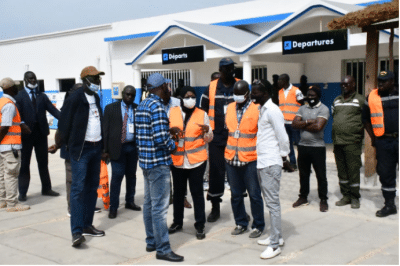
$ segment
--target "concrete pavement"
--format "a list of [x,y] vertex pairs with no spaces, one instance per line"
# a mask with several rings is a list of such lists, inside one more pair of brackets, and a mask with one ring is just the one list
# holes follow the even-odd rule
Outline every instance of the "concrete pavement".
[[[185,209],[184,230],[169,236],[173,251],[185,257],[183,264],[229,264],[233,265],[268,264],[399,264],[399,215],[394,215],[384,218],[375,218],[375,212],[383,206],[383,199],[379,188],[362,189],[361,209],[354,210],[348,205],[344,207],[336,207],[334,203],[341,197],[338,185],[337,173],[331,146],[327,148],[328,195],[329,210],[326,214],[319,212],[319,204],[315,174],[311,175],[310,205],[294,209],[290,206],[298,197],[299,186],[298,173],[283,173],[281,184],[282,227],[285,243],[281,255],[269,260],[263,260],[258,257],[266,247],[257,245],[257,239],[248,238],[249,233],[237,236],[229,234],[235,225],[230,204],[230,191],[226,189],[221,206],[221,219],[215,223],[206,223],[206,238],[198,241],[195,236],[193,209]],[[41,186],[34,157],[31,166],[31,183],[26,204],[31,205],[31,210],[17,213],[7,213],[4,208],[0,210],[0,264],[137,264],[150,265],[173,264],[155,259],[155,252],[149,254],[145,250],[145,234],[142,213],[124,209],[125,184],[122,185],[121,204],[117,219],[109,220],[107,211],[95,214],[94,225],[98,228],[106,231],[106,236],[99,238],[86,237],[87,241],[80,249],[71,248],[70,220],[67,215],[64,162],[58,153],[49,157],[49,168],[54,189],[62,194],[59,198],[41,196]],[[140,169],[138,175],[135,202],[139,205],[143,205],[143,177]],[[266,229],[260,238],[267,238],[269,227],[269,214],[265,209]],[[173,212],[171,204],[168,214],[168,226],[173,222]],[[211,204],[206,201],[206,215],[211,211]],[[249,199],[245,198],[246,210],[250,213]],[[96,206],[103,207],[100,198]],[[50,137],[49,142],[54,142]],[[397,207],[399,203],[396,197]],[[192,202],[189,194],[188,199]]]

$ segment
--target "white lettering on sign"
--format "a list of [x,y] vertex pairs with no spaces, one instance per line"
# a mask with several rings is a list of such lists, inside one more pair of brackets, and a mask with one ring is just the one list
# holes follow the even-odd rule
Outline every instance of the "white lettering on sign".
[[333,45],[334,43],[334,39],[329,39],[331,40],[317,40],[305,42],[299,42],[293,41],[292,46],[294,48],[299,48],[303,49],[307,47],[320,46],[329,45]]
[[172,59],[176,61],[178,59],[184,58],[188,58],[188,55],[185,53],[181,54],[176,54],[178,55],[173,54],[169,54],[169,58],[170,60]]

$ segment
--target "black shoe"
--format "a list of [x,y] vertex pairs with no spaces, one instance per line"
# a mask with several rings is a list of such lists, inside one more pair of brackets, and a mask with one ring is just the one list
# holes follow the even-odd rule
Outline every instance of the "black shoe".
[[141,211],[141,207],[137,205],[133,202],[129,203],[127,203],[125,204],[125,208],[130,209],[136,211]]
[[204,227],[200,227],[196,228],[196,238],[199,240],[201,240],[205,238],[206,236],[205,232],[204,231]]
[[42,195],[47,196],[60,196],[60,193],[54,191],[50,189],[51,190],[49,190],[42,192]]
[[80,233],[77,233],[73,235],[72,241],[72,245],[73,247],[77,247],[81,245],[82,243],[86,241],[85,237]]
[[395,205],[385,205],[382,209],[377,211],[376,214],[377,217],[386,217],[393,214],[397,214],[397,209]]
[[328,210],[328,205],[327,200],[321,200],[320,203],[320,211],[323,212],[327,212]]
[[173,223],[168,230],[169,234],[172,234],[178,231],[182,230],[182,225],[174,223]]
[[109,213],[108,217],[111,219],[115,219],[117,216],[117,210],[110,210]]
[[156,250],[156,248],[152,247],[146,247],[146,251],[149,252],[157,251]]
[[212,208],[211,212],[207,218],[207,222],[211,222],[209,223],[216,222],[220,217],[220,203],[218,202],[213,202],[212,204]]
[[87,228],[83,229],[83,231],[82,235],[92,236],[96,237],[100,237],[105,236],[105,232],[101,230],[96,229],[93,225]]
[[101,212],[101,208],[95,207],[94,213],[95,212],[96,213],[100,213]]
[[184,260],[184,257],[176,254],[175,253],[171,251],[170,253],[163,255],[156,254],[156,259],[169,261],[174,262],[180,262]]
[[22,202],[26,201],[27,200],[27,196],[25,195],[21,195],[21,193],[18,197],[18,200]]

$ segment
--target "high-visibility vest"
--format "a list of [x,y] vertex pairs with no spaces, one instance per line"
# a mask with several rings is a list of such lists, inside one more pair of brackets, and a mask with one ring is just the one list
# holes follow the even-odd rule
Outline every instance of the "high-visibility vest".
[[368,102],[368,104],[370,109],[371,123],[373,129],[374,135],[378,137],[383,135],[385,131],[384,124],[384,116],[382,103],[381,98],[378,94],[378,89],[373,89],[369,95]]
[[[209,109],[208,114],[210,121],[210,125],[213,131],[215,128],[215,99],[218,81],[220,79],[216,79],[218,80],[211,81],[209,87]],[[236,82],[240,80],[240,79],[235,78]]]
[[288,121],[292,121],[295,117],[297,112],[301,105],[297,102],[296,92],[298,88],[292,85],[292,87],[285,100],[284,89],[279,90],[279,107],[283,114],[285,120]]
[[[225,159],[232,160],[238,151],[238,159],[243,162],[249,162],[257,160],[257,155],[256,148],[259,113],[258,105],[257,105],[252,102],[249,106],[246,111],[242,116],[239,126],[238,123],[236,109],[236,101],[228,105],[226,117],[226,123],[228,130],[228,136],[227,145],[225,151]],[[238,129],[239,135],[236,134],[238,138],[235,138],[235,133]]]
[[[11,144],[22,144],[21,139],[21,126],[20,128],[21,122],[21,118],[18,109],[12,100],[9,99],[5,97],[1,97],[3,98],[0,98],[0,110],[7,104],[10,103],[14,105],[16,109],[16,114],[13,118],[12,122],[12,126],[10,126],[8,131],[4,138],[3,139],[0,144],[4,145]],[[0,111],[0,120],[1,122],[2,120],[2,115]]]
[[[204,120],[205,112],[199,108],[195,108],[186,126],[184,136],[184,142],[182,147],[179,147],[179,142],[176,142],[177,151],[172,155],[171,154],[174,166],[182,166],[184,161],[184,157],[185,151],[188,158],[190,164],[195,164],[201,162],[207,161],[207,155],[206,144],[203,138],[201,128],[198,124],[204,125]],[[177,106],[170,109],[170,128],[174,127],[178,127],[182,131],[184,130],[182,112],[181,107]]]

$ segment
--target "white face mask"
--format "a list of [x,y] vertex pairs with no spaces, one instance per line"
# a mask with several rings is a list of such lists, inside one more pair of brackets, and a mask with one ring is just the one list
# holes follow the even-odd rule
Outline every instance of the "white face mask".
[[246,100],[245,95],[246,97],[247,93],[244,95],[239,95],[233,94],[234,101],[240,104],[241,103],[242,103]]
[[194,98],[184,98],[183,101],[185,107],[189,109],[195,108],[194,107],[196,103],[196,99]]
[[29,83],[27,83],[27,87],[31,89],[34,89],[38,87],[38,86],[37,82],[35,85],[33,85]]

